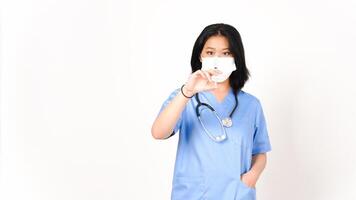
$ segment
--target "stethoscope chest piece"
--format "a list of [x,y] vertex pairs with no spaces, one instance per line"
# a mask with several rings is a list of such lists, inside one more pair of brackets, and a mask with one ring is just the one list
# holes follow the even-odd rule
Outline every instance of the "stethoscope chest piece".
[[223,119],[222,122],[223,126],[228,128],[232,126],[232,119],[229,117],[227,117]]

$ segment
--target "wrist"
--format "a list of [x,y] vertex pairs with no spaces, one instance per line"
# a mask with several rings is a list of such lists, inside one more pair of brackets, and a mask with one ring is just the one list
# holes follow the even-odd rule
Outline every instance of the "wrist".
[[183,84],[181,90],[181,91],[185,97],[189,98],[193,97],[195,93],[194,92],[193,90],[187,88],[185,84]]

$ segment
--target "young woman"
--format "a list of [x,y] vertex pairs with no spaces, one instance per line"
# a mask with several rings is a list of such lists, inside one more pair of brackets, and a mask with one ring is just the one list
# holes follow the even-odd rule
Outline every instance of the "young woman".
[[156,139],[167,139],[179,131],[179,139],[175,165],[171,197],[172,200],[256,200],[256,183],[266,165],[266,152],[271,151],[271,146],[264,116],[260,101],[253,95],[241,90],[249,77],[249,72],[246,66],[243,46],[239,32],[233,26],[221,23],[207,26],[201,33],[194,44],[191,60],[192,72],[185,84],[174,90],[164,102],[152,126],[152,136]]

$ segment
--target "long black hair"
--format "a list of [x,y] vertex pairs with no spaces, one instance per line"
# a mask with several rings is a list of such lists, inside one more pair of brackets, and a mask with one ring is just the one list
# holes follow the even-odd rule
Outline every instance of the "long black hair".
[[248,79],[250,75],[249,71],[246,66],[245,59],[244,50],[240,34],[233,26],[227,24],[221,23],[216,23],[218,24],[213,24],[206,26],[200,34],[195,42],[192,53],[191,62],[192,73],[202,68],[202,64],[200,60],[200,55],[203,48],[205,44],[209,37],[219,35],[225,36],[229,43],[229,49],[232,54],[234,58],[237,69],[230,74],[229,81],[231,86],[235,95],[236,95],[238,91],[242,89],[245,83]]

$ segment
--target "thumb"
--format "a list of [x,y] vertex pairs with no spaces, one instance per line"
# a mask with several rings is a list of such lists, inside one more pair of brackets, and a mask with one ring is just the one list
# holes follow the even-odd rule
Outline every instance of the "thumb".
[[216,81],[213,81],[213,85],[214,83],[213,87],[216,88],[218,87],[218,85]]
[[213,81],[211,81],[210,83],[209,81],[208,87],[211,89],[216,89],[218,87],[217,82]]

